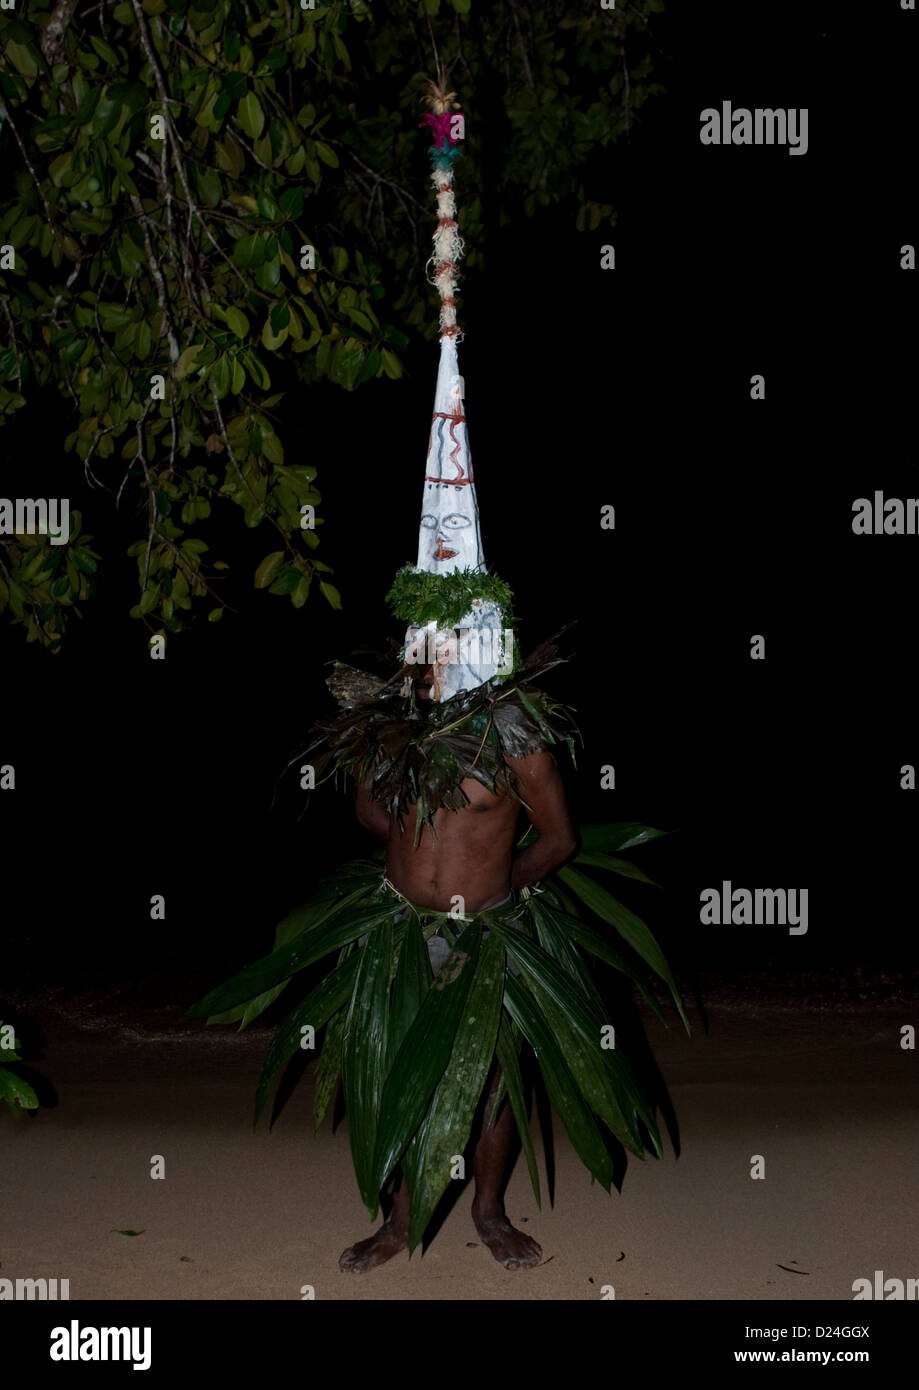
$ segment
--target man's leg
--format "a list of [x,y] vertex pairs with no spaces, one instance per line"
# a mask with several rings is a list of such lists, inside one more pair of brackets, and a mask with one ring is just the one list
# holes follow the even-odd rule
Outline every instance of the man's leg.
[[408,1190],[400,1172],[394,1193],[392,1207],[386,1220],[374,1235],[346,1249],[340,1257],[340,1269],[351,1272],[363,1272],[383,1263],[407,1246],[407,1239],[409,1219],[409,1195]]
[[511,1137],[513,1132],[513,1113],[506,1097],[494,1125],[489,1129],[488,1120],[501,1077],[500,1068],[495,1064],[482,1118],[482,1129],[474,1154],[474,1169],[476,1189],[472,1207],[472,1216],[480,1238],[497,1260],[510,1270],[533,1266],[541,1260],[542,1250],[536,1241],[512,1226],[505,1215],[502,1197]]

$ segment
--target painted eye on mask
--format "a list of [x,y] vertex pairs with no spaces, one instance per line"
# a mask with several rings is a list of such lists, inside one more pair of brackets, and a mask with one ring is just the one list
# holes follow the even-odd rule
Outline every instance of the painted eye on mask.
[[471,525],[471,519],[462,514],[451,514],[443,518],[442,524],[443,529],[451,530],[462,529]]

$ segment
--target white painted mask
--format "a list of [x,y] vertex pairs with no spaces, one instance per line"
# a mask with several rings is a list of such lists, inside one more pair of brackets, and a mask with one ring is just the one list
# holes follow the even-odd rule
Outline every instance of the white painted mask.
[[[455,338],[446,335],[440,340],[441,352],[426,468],[416,570],[438,575],[467,570],[486,572],[463,402],[463,381],[459,374]],[[455,630],[437,630],[434,625],[409,627],[406,636],[406,660],[420,660],[434,665],[435,685],[431,698],[443,701],[462,691],[473,689],[498,674],[508,674],[512,664],[510,642],[505,640],[503,614],[494,604],[476,600]]]

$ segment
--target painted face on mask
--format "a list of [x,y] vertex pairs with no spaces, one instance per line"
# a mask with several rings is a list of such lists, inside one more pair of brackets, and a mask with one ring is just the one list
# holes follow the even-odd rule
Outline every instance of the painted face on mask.
[[430,483],[426,487],[425,503],[427,508],[421,519],[419,566],[447,573],[457,569],[476,569],[480,563],[479,529],[474,496],[468,488],[452,488]]

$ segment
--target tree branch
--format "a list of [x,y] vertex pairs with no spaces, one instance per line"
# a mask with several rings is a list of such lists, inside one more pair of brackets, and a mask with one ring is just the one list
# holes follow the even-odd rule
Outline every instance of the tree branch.
[[[169,109],[169,98],[161,68],[154,51],[139,0],[131,0],[137,23],[142,46],[157,85],[165,124],[172,147],[177,169],[191,215],[195,217],[214,248],[251,293],[252,288],[217,241],[201,214],[192,196],[182,156],[182,146]],[[255,290],[263,298],[270,297]]]
[[63,46],[65,36],[78,4],[78,0],[58,0],[50,19],[42,34],[40,45],[42,54],[49,66],[53,66]]
[[13,121],[11,113],[5,102],[0,98],[0,114],[9,125],[13,133],[22,155],[27,168],[32,178],[41,199],[49,226],[55,227],[54,218],[33,165],[30,160],[27,150],[20,135],[17,127]]
[[9,309],[8,296],[4,295],[0,300],[10,333],[10,340],[16,363],[16,378],[18,390],[22,390],[21,363],[15,326]]
[[172,318],[166,295],[165,284],[161,269],[154,253],[149,232],[148,219],[139,197],[131,194],[131,202],[142,228],[148,262],[157,293],[162,319],[162,326],[167,332],[171,360],[174,365],[180,355]]
[[517,0],[510,0],[510,4],[526,77],[528,85],[534,89],[535,84],[520,23]]

